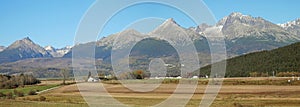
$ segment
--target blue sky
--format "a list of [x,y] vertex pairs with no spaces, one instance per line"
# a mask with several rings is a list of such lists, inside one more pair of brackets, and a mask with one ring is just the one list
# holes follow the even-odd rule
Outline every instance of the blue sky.
[[[51,45],[59,48],[73,44],[74,36],[78,25],[82,17],[91,5],[93,4],[94,0],[0,0],[0,45],[7,46],[15,41],[28,36],[35,42],[42,46]],[[239,12],[257,17],[257,15],[275,23],[282,23],[293,20],[300,17],[299,9],[300,11],[300,0],[204,0],[208,7],[218,20],[232,12]],[[111,20],[111,22],[116,22],[119,24],[110,26],[103,30],[102,36],[118,32],[124,28],[128,23],[144,16],[151,16],[160,17],[163,19],[173,17],[178,23],[184,27],[188,27],[195,26],[195,23],[191,23],[184,14],[180,14],[177,10],[168,9],[168,7],[159,7],[155,5],[147,5],[145,6],[138,6],[126,9],[129,11],[136,11],[128,14],[120,12],[119,16],[127,16],[126,18],[118,17]],[[130,17],[139,15],[141,17]]]

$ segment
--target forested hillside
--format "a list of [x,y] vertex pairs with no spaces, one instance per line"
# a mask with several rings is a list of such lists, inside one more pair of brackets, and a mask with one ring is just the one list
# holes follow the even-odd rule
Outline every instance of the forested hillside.
[[[250,73],[255,73],[253,72],[259,73],[263,73],[272,76],[274,71],[275,75],[281,72],[300,72],[300,43],[295,43],[295,44],[268,51],[264,51],[252,53],[232,58],[227,60],[226,75],[226,77],[243,77],[250,76]],[[211,66],[212,65],[208,65],[208,66],[203,67],[199,70],[201,75],[205,75],[209,74]]]

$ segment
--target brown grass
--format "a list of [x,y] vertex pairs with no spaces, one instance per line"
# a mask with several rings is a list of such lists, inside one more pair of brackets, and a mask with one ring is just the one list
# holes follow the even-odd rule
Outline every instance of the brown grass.
[[[216,107],[246,107],[269,106],[300,106],[300,85],[285,84],[281,85],[277,84],[269,84],[270,78],[231,78],[229,79],[225,79],[224,83],[217,97],[211,106]],[[149,92],[136,92],[129,89],[125,87],[120,84],[116,84],[114,82],[103,84],[106,89],[115,99],[125,104],[133,106],[149,106],[157,104],[163,101],[169,97],[177,87],[177,84],[162,84],[154,90]],[[34,103],[41,103],[38,101],[31,102],[40,96],[46,96],[46,101],[41,102],[47,105],[57,104],[61,106],[67,106],[65,105],[76,106],[87,106],[78,89],[77,88],[76,84],[61,87],[57,89],[34,96],[28,96],[20,99],[16,99],[19,103],[23,103],[35,106]],[[195,107],[199,105],[207,85],[199,84],[192,98],[187,105],[189,107]],[[263,81],[260,83],[266,83],[267,85],[262,84],[258,85],[249,85],[245,83],[251,83],[254,81]],[[12,102],[10,106],[8,103],[12,101],[0,101],[0,107],[3,103],[7,107],[15,105]],[[283,82],[289,78],[273,78],[272,81]],[[179,94],[185,95],[191,92],[187,92],[183,91]],[[244,83],[237,85],[228,84],[233,82],[236,83]],[[80,83],[83,84],[94,84],[96,85],[101,83]]]

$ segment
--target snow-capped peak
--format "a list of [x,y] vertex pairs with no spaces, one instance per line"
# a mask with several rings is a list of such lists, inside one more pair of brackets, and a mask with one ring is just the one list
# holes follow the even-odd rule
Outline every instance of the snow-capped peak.
[[59,49],[57,49],[51,46],[47,46],[43,48],[50,53],[53,57],[61,57],[70,51],[72,47],[71,46],[67,46],[63,48]]
[[67,49],[71,49],[73,47],[68,45],[64,48]]
[[55,49],[55,48],[49,45],[49,46],[44,47],[45,50],[50,51],[54,51]]
[[293,21],[287,22],[288,23],[278,24],[278,25],[284,28],[286,28],[297,25],[300,25],[300,18],[298,19],[297,19]]

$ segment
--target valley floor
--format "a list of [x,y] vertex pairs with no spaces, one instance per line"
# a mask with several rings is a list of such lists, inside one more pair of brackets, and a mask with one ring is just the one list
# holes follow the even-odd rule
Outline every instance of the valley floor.
[[[215,100],[211,106],[214,107],[254,107],[265,106],[280,107],[284,106],[289,107],[300,107],[300,85],[232,85],[224,84],[221,89]],[[77,88],[77,85],[97,85],[100,83],[80,83],[78,84],[68,85],[64,86],[33,96],[27,96],[18,98],[14,100],[0,100],[0,107],[36,107],[40,106],[47,107],[83,107],[88,106]],[[126,104],[130,106],[152,106],[158,104],[168,98],[173,92],[176,88],[177,84],[172,83],[166,84],[162,84],[154,90],[149,92],[134,92],[120,84],[111,84],[105,83],[103,85],[114,98],[120,102]],[[206,85],[198,84],[196,91],[187,105],[189,107],[198,107],[206,87]],[[34,101],[41,96],[46,96],[46,101]],[[92,96],[97,93],[92,91],[88,93]],[[99,97],[95,97],[95,100],[102,99]],[[243,80],[243,78],[233,79],[236,80]],[[253,78],[253,80],[257,80],[257,78]],[[182,95],[187,94],[183,92]],[[105,98],[106,96],[101,96]],[[104,92],[105,90],[100,91]]]

